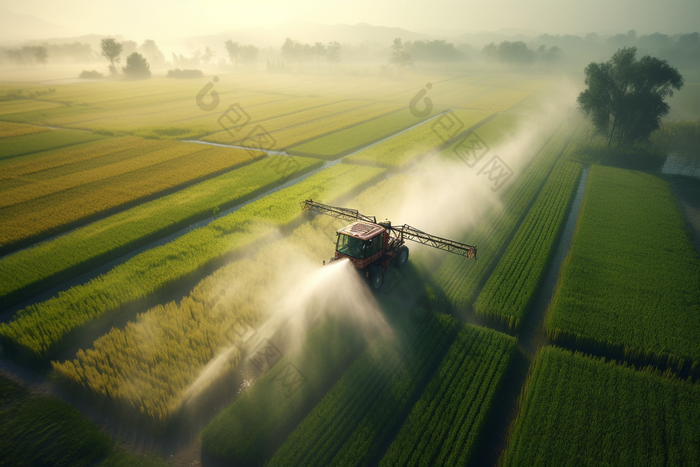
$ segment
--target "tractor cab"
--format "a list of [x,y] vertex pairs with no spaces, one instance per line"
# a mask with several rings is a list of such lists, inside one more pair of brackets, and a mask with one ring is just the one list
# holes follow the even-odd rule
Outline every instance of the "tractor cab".
[[335,257],[338,259],[343,258],[347,258],[359,269],[361,269],[382,257],[386,250],[386,245],[388,238],[386,228],[380,225],[366,222],[359,221],[351,224],[337,231],[336,252]]

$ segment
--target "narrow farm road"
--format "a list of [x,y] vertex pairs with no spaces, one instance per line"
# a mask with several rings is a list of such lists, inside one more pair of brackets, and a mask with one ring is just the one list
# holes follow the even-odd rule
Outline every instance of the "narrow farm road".
[[668,180],[678,200],[687,224],[690,229],[690,237],[700,258],[700,179],[681,176],[669,176]]

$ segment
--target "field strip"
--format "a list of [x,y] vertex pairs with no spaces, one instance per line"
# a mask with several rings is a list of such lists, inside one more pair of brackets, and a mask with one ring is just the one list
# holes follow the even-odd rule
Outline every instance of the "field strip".
[[[271,188],[248,200],[220,212],[216,217],[212,215],[207,218],[189,225],[173,233],[135,249],[121,256],[101,265],[70,280],[64,282],[42,293],[0,312],[0,322],[9,322],[16,312],[31,305],[47,300],[52,297],[77,285],[85,283],[107,272],[116,266],[124,263],[133,257],[149,249],[164,245],[194,230],[205,226],[217,219],[234,212],[249,204],[259,200],[266,196],[299,183],[318,172],[338,164],[341,161],[326,162],[317,168],[290,179],[284,183]],[[48,242],[69,234],[78,229],[74,229],[44,240]]]
[[[434,119],[452,110],[452,109],[445,111],[426,120],[424,120],[416,124],[368,145],[358,149],[355,151],[333,161],[332,161],[331,165],[338,163],[344,158],[352,155],[400,135]],[[182,142],[189,143],[194,143],[210,145],[222,147],[228,147],[241,149],[261,151],[273,155],[278,155],[291,156],[285,151],[279,151],[262,149],[233,145],[197,140],[182,140]],[[304,154],[304,157],[310,157],[325,160],[317,156]],[[358,123],[362,124],[363,122]]]

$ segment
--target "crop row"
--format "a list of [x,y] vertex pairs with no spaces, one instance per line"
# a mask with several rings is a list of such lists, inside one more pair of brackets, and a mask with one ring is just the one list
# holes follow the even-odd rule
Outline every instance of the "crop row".
[[398,106],[394,104],[378,103],[373,103],[357,109],[350,110],[338,115],[332,116],[326,118],[292,126],[272,133],[276,141],[276,148],[280,149],[290,147],[321,136],[334,133],[357,124],[377,117],[381,117],[397,110]]
[[24,183],[20,186],[12,186],[12,179],[9,186],[0,186],[3,198],[0,202],[0,209],[5,207],[19,204],[91,183],[136,172],[159,164],[176,165],[178,159],[183,157],[194,158],[200,157],[197,153],[209,149],[205,146],[179,143],[167,141],[154,144],[141,144],[132,149],[124,149],[114,152],[106,153],[102,156],[85,161],[23,175],[20,180]]
[[[220,94],[220,104],[214,112],[203,112],[191,98],[178,100],[168,106],[177,106],[169,109],[167,105],[159,104],[147,112],[133,115],[139,108],[131,108],[118,111],[107,112],[99,118],[70,125],[74,127],[87,128],[103,134],[120,135],[127,134],[160,139],[194,139],[205,135],[222,131],[222,127],[218,119],[233,103],[238,104],[252,117],[262,114],[271,117],[304,110],[315,105],[302,99],[294,99],[286,97],[257,94],[252,95],[233,92]],[[277,108],[276,113],[271,113],[273,108]]]
[[450,316],[427,314],[424,323],[417,323],[409,319],[406,330],[396,326],[392,335],[377,340],[358,358],[320,402],[290,435],[269,462],[270,466],[296,465],[315,466],[344,465],[368,465],[392,432],[401,421],[401,417],[417,390],[430,375],[434,366],[441,358],[453,339],[458,322]]
[[579,163],[561,160],[555,167],[500,260],[478,297],[474,305],[476,312],[498,320],[512,331],[518,330],[533,297],[553,250],[554,243],[564,220],[570,200],[574,193],[582,168]]
[[[245,334],[251,328],[259,328],[271,312],[269,298],[277,293],[275,284],[298,280],[289,276],[290,267],[280,268],[280,264],[304,264],[309,259],[329,256],[326,234],[339,228],[338,220],[320,216],[296,228],[288,238],[269,243],[257,250],[253,257],[230,262],[202,280],[179,304],[171,303],[149,309],[122,328],[114,328],[94,342],[90,349],[79,351],[74,360],[53,364],[60,379],[83,386],[146,417],[148,421],[160,423],[169,420],[180,408],[187,397],[186,393],[206,365],[232,345],[241,345],[236,336]],[[239,365],[240,348],[230,351],[224,370],[235,370]],[[356,290],[350,288],[350,281],[344,280],[343,289],[335,292],[333,297],[340,300],[344,292],[357,301]],[[330,306],[315,305],[319,312],[337,311],[338,304],[335,300]],[[351,279],[360,280],[353,270]],[[158,361],[158,368],[153,368],[152,361]]]
[[469,101],[464,104],[465,107],[486,110],[492,112],[501,112],[509,109],[527,97],[532,94],[533,90],[513,89],[509,89],[494,89],[491,93]]
[[300,216],[299,201],[308,198],[330,201],[382,175],[383,170],[340,165],[322,171],[291,187],[275,192],[209,224],[186,234],[167,244],[141,253],[103,275],[85,284],[74,287],[58,296],[19,311],[11,322],[0,324],[0,333],[9,345],[39,359],[48,358],[67,333],[122,305],[151,293],[198,270],[205,265],[259,239],[262,235],[274,232],[277,228],[288,224]]
[[163,467],[169,465],[160,459],[133,455],[111,444],[108,436],[100,430],[98,425],[82,416],[79,411],[67,403],[48,396],[32,394],[18,384],[0,375],[0,405],[4,408],[0,413],[0,457],[2,465],[20,466],[41,465],[85,467],[89,466],[114,467],[124,466],[143,467]]
[[576,124],[568,122],[560,126],[538,152],[522,173],[506,190],[501,199],[503,208],[490,213],[473,229],[462,237],[464,242],[476,245],[479,249],[478,262],[465,262],[458,258],[448,257],[434,276],[433,286],[441,300],[445,300],[453,306],[464,307],[472,304],[487,275],[496,264],[502,250],[533,202],[558,159],[565,150],[576,128]]
[[680,207],[670,186],[663,178],[642,172],[594,165],[590,170],[587,185],[570,251],[563,263],[558,286],[545,324],[549,336],[554,342],[608,355],[625,356],[651,363],[681,367],[685,364],[700,365],[700,348],[698,344],[700,327],[700,263],[688,236]]
[[453,110],[410,130],[389,139],[345,158],[344,162],[395,168],[402,167],[413,162],[419,157],[437,149],[451,139],[488,116],[488,112],[475,110]]
[[360,148],[366,146],[407,128],[420,122],[408,109],[403,109],[351,127],[294,147],[287,152],[300,155],[308,155],[325,159],[334,159]]
[[[310,122],[341,117],[344,112],[354,110],[368,105],[367,101],[355,100],[346,100],[309,108],[285,115],[277,116],[273,118],[266,119],[260,123],[268,133],[272,133],[305,123]],[[246,126],[240,130],[236,128],[228,131],[222,131],[206,136],[202,140],[219,143],[232,144],[242,144],[250,131]],[[256,121],[263,117],[256,114],[254,108],[249,111],[245,111],[251,116],[251,123],[247,125],[252,129],[255,125]],[[269,110],[275,115],[279,115],[274,108]],[[276,143],[275,148],[280,147]]]
[[88,132],[69,130],[54,130],[40,133],[26,134],[3,138],[0,148],[0,160],[6,159],[33,153],[74,145],[104,138],[103,136],[92,134]]
[[35,134],[47,131],[49,131],[49,128],[39,126],[19,124],[15,123],[7,122],[0,122],[0,139],[3,139],[32,134]]
[[465,325],[449,349],[439,368],[418,402],[414,406],[393,442],[380,462],[379,466],[468,465],[474,454],[479,448],[478,442],[485,422],[517,347],[515,339],[491,330]]
[[700,386],[649,371],[638,371],[611,361],[607,362],[554,347],[545,347],[537,356],[522,394],[519,410],[502,464],[506,466],[539,465],[543,466],[584,465],[588,466],[611,465],[660,466],[669,465],[696,465],[700,455]]
[[[339,371],[353,361],[366,344],[362,332],[344,319],[329,318],[307,334],[300,349],[285,356],[249,389],[241,394],[235,402],[213,419],[201,433],[203,451],[219,459],[242,466],[257,466],[269,456],[306,415],[334,382]],[[303,377],[303,384],[297,385],[285,380],[285,373],[290,370]]]
[[61,104],[53,102],[21,99],[22,100],[12,100],[0,101],[0,116],[2,116],[3,120],[10,118],[15,114],[37,111],[46,111],[46,110],[61,106]]
[[[91,349],[80,351],[74,360],[53,365],[62,379],[88,387],[94,392],[124,404],[154,420],[167,420],[179,409],[183,401],[184,393],[211,358],[235,340],[235,335],[247,326],[259,327],[269,312],[267,297],[276,294],[274,284],[289,282],[287,267],[280,269],[279,264],[304,264],[312,257],[319,262],[331,255],[332,247],[329,238],[344,222],[318,215],[309,222],[304,222],[285,239],[269,243],[258,250],[252,258],[233,261],[205,278],[177,305],[157,306],[146,311],[122,329],[113,329],[95,341]],[[399,175],[385,180],[366,190],[347,205],[369,207],[365,200],[387,199],[386,195],[396,193],[405,177]],[[357,300],[356,292],[345,277],[342,289],[335,292],[333,304],[325,308],[315,305],[325,312],[335,309],[342,300],[342,292],[353,295],[351,302]],[[155,354],[163,371],[153,371],[150,364]],[[231,354],[230,369],[237,368],[237,354]]]
[[286,179],[321,165],[319,161],[298,157],[291,159],[280,156],[272,156],[174,193],[140,205],[77,229],[67,234],[20,251],[0,259],[0,274],[7,279],[0,284],[0,303],[6,306],[30,294],[35,294],[58,281],[65,281],[73,276],[179,229],[188,224],[210,216],[215,209],[222,210],[248,199],[260,192]]
[[[145,198],[169,190],[173,190],[262,157],[263,153],[232,148],[212,147],[183,143],[169,143],[172,151],[179,155],[176,159],[158,163],[127,173],[99,180],[91,181],[90,170],[85,176],[84,184],[71,188],[0,209],[0,221],[4,226],[0,240],[0,246],[5,247],[20,243],[26,243],[39,237],[63,230],[92,216],[105,213],[134,204]],[[140,153],[138,146],[132,154],[136,155]]]
[[133,137],[111,138],[96,135],[93,141],[86,142],[68,147],[61,147],[60,140],[64,134],[77,135],[90,135],[90,133],[70,130],[55,130],[49,134],[59,139],[51,144],[49,149],[38,149],[31,147],[22,150],[22,154],[10,159],[0,160],[2,189],[6,189],[5,184],[13,179],[23,180],[25,176],[62,167],[69,167],[94,160],[96,164],[105,157],[115,154],[122,154],[139,149],[155,150],[159,147],[164,147],[160,142]]

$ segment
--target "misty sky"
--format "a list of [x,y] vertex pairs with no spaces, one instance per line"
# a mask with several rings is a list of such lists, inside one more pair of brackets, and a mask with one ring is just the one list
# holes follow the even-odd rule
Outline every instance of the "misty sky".
[[640,34],[659,32],[665,33],[692,32],[700,29],[700,0],[528,0],[476,1],[454,0],[417,0],[411,1],[383,0],[263,0],[246,1],[200,0],[124,0],[114,1],[92,0],[0,0],[0,7],[18,13],[29,14],[62,27],[68,35],[95,34],[123,34],[134,38],[159,37],[180,37],[211,34],[231,29],[252,26],[274,26],[295,20],[305,20],[325,24],[366,22],[375,25],[403,27],[419,32],[434,32],[442,28],[446,34],[482,30],[494,31],[503,28],[521,28],[556,34],[596,32],[600,33],[623,32],[633,28]]

